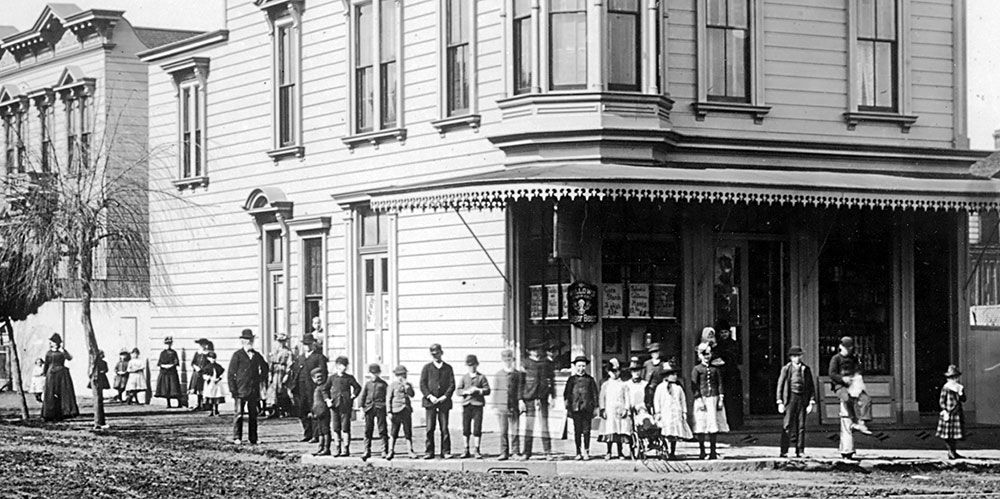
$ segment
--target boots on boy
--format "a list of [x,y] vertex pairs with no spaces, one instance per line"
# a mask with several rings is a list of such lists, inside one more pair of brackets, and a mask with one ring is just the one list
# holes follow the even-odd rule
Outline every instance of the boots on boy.
[[390,459],[389,441],[388,436],[383,436],[382,438],[383,448],[382,457],[387,460]]
[[396,439],[394,438],[393,438],[389,440],[389,446],[387,454],[385,457],[388,460],[394,459],[395,455]]
[[472,456],[469,450],[470,450],[470,437],[464,436],[463,437],[464,452],[461,456],[461,458],[465,459],[473,457]]
[[319,450],[312,456],[329,456],[331,453],[330,449],[331,437],[332,436],[324,435],[319,437],[320,445]]
[[[336,432],[336,446],[337,450],[333,457],[343,457],[343,444],[340,432]],[[332,434],[329,438],[333,438]]]
[[350,432],[342,432],[343,437],[342,438],[343,446],[342,457],[350,457]]
[[481,437],[472,437],[472,445],[474,448],[474,455],[475,459],[483,459],[480,449]]
[[408,457],[411,459],[417,459],[417,455],[414,449],[413,442],[412,438],[405,441],[407,441],[408,451]]

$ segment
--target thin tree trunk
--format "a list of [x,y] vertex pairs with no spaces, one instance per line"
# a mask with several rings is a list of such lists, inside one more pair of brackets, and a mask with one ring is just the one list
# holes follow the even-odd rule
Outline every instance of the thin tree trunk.
[[9,317],[4,317],[10,341],[11,349],[13,351],[14,361],[13,377],[12,382],[16,385],[21,404],[21,416],[22,420],[28,420],[30,415],[28,410],[27,401],[23,386],[21,366],[13,328]]
[[[92,250],[86,249],[81,252],[81,282],[82,286],[81,321],[83,329],[87,339],[90,364],[88,373],[93,373],[98,357],[99,348],[92,322],[91,304],[93,291],[91,283],[93,274],[92,267]],[[94,400],[94,427],[102,427],[106,425],[106,420],[104,411],[103,392],[96,380],[91,376],[90,383]],[[88,248],[87,244],[80,247]]]

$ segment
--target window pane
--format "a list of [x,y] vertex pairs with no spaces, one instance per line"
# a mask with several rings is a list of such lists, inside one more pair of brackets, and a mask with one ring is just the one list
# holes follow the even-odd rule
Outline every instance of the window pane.
[[202,172],[201,166],[202,160],[202,132],[199,130],[194,133],[194,167],[193,172],[194,176],[201,176]]
[[388,284],[389,280],[388,275],[388,262],[387,258],[382,257],[384,258],[380,258],[381,270],[381,289],[380,289],[382,293],[387,293],[389,288]]
[[515,16],[530,15],[530,0],[514,0],[514,12]]
[[551,63],[552,87],[573,86],[586,85],[586,12],[578,13],[563,13],[551,15]]
[[189,129],[190,123],[190,109],[191,105],[190,100],[190,87],[186,87],[182,89],[181,100],[181,111],[182,113],[181,120],[182,131],[186,133]]
[[728,84],[726,95],[732,97],[747,97],[747,76],[746,71],[747,51],[746,31],[740,30],[729,30],[727,43],[726,66],[727,72],[726,77]]
[[893,53],[893,44],[885,42],[875,43],[875,105],[879,107],[894,108],[894,103]]
[[531,21],[530,17],[520,18],[514,21],[514,67],[515,71],[514,78],[515,93],[522,93],[530,90],[531,86],[532,73],[531,64],[531,40],[530,29]]
[[381,125],[384,127],[390,127],[395,126],[396,120],[396,98],[397,94],[396,63],[383,63],[381,69],[380,103],[381,105]]
[[727,7],[726,0],[707,0],[708,7],[707,8],[707,23],[711,25],[726,25]]
[[585,0],[551,0],[550,12],[557,12],[574,11],[585,10]]
[[619,11],[636,12],[638,11],[638,0],[610,0],[608,4],[609,6],[609,10]]
[[748,27],[748,4],[747,0],[729,0],[728,23],[729,26],[740,27],[744,28]]
[[368,131],[372,129],[373,125],[373,69],[370,67],[357,69],[356,80],[357,87],[356,92],[357,126],[358,131]]
[[468,78],[467,71],[468,45],[460,45],[448,49],[447,58],[448,98],[448,111],[450,115],[468,111],[469,106],[468,97]]
[[375,289],[375,271],[374,260],[370,259],[365,259],[365,286],[364,293],[374,293]]
[[463,43],[468,41],[467,29],[469,12],[466,4],[468,0],[448,0],[447,7],[447,44],[451,45]]
[[609,37],[608,41],[609,51],[608,57],[609,63],[609,84],[614,87],[630,87],[625,89],[638,90],[638,81],[637,58],[639,51],[637,40],[637,28],[638,16],[634,14],[625,14],[609,13],[608,21],[609,29]]
[[362,237],[361,246],[375,246],[379,244],[379,230],[377,217],[375,213],[368,213],[362,215],[361,219],[362,223]]
[[875,37],[875,0],[857,0],[857,29],[858,37],[867,38]]
[[379,213],[375,215],[377,223],[378,244],[383,245],[388,244],[388,226],[386,216],[384,213]]
[[267,254],[266,262],[270,263],[281,263],[283,260],[283,246],[281,234],[277,231],[267,232],[266,238],[267,244],[266,250]]
[[295,86],[290,84],[279,87],[279,142],[281,146],[286,146],[294,143],[294,123],[295,117],[294,96]]
[[396,56],[396,0],[381,0],[380,36],[381,48],[381,62],[395,61]]
[[370,66],[373,60],[372,33],[374,19],[371,4],[367,4],[356,7],[355,48],[356,46],[356,66],[361,67]]
[[321,239],[317,238],[311,238],[304,241],[305,264],[304,274],[305,282],[305,291],[307,295],[322,295],[322,248]]
[[865,41],[859,41],[857,48],[857,72],[859,76],[858,81],[858,106],[875,106],[875,101],[874,96],[875,92],[874,73],[874,43]]
[[725,36],[726,30],[709,28],[707,31],[708,53],[707,95],[725,95],[726,84],[725,73]]
[[896,39],[896,26],[895,0],[877,0],[877,6],[878,10],[876,16],[876,34],[879,39]]
[[201,128],[200,123],[200,96],[199,87],[196,86],[191,88],[191,91],[193,99],[192,108],[193,118],[193,122],[192,124],[193,128],[197,130]]

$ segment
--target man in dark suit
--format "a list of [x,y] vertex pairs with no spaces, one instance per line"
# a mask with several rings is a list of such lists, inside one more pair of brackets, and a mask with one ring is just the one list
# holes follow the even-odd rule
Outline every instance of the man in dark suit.
[[435,453],[434,438],[435,427],[440,425],[441,433],[441,457],[447,459],[451,457],[450,448],[450,433],[448,427],[448,418],[449,412],[452,407],[452,396],[456,388],[453,368],[442,360],[443,351],[440,344],[431,344],[430,351],[433,361],[425,365],[422,370],[420,380],[420,386],[423,396],[422,405],[425,409],[426,421],[426,450],[425,459],[432,459]]
[[254,335],[250,329],[244,329],[241,334],[240,339],[242,347],[233,354],[228,371],[228,384],[235,401],[236,414],[233,427],[234,444],[239,444],[242,439],[242,428],[244,410],[249,414],[248,439],[251,444],[256,444],[258,440],[257,431],[258,408],[260,397],[260,384],[267,377],[268,366],[262,355],[253,349]]
[[781,369],[776,392],[776,398],[779,413],[784,413],[783,428],[780,444],[780,457],[786,457],[791,442],[795,442],[796,457],[802,457],[805,444],[805,429],[806,415],[814,410],[816,404],[814,379],[810,368],[801,361],[803,350],[797,346],[792,346],[788,353],[790,361]]
[[529,460],[532,454],[534,425],[537,418],[541,426],[541,438],[545,459],[551,460],[551,440],[548,421],[550,399],[555,399],[555,384],[554,365],[548,358],[541,355],[544,348],[544,342],[537,341],[529,345],[528,350],[529,357],[523,361],[524,374],[521,397],[526,407],[526,422],[522,460]]
[[312,333],[306,333],[302,340],[302,346],[306,351],[297,356],[293,364],[290,377],[288,383],[292,390],[295,400],[295,404],[303,429],[302,442],[310,442],[317,443],[318,439],[313,430],[313,420],[307,417],[313,406],[313,396],[316,386],[313,382],[310,373],[317,368],[327,371],[328,360],[322,353]]

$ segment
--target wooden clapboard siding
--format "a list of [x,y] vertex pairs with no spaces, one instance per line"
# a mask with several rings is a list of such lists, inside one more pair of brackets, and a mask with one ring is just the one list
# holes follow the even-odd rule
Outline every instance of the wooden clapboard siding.
[[897,125],[863,123],[854,131],[848,131],[842,114],[847,108],[847,3],[821,0],[765,0],[763,30],[764,103],[773,107],[761,125],[755,125],[748,116],[711,114],[703,121],[696,121],[690,105],[696,97],[696,61],[695,0],[671,0],[668,5],[670,15],[668,36],[670,92],[675,101],[672,119],[676,130],[685,133],[730,137],[737,134],[752,138],[821,141],[950,147],[953,136],[952,105],[952,7],[947,0],[912,1],[910,10],[911,76],[912,112],[919,117],[909,134],[903,134]]

